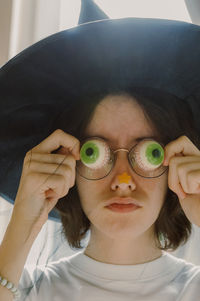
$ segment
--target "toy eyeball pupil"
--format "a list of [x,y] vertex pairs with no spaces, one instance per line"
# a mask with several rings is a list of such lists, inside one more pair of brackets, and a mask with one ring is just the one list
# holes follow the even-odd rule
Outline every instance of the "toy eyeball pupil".
[[155,158],[159,158],[161,154],[160,150],[158,149],[154,149],[152,153],[152,154]]
[[91,148],[87,148],[86,151],[86,155],[91,156],[93,153],[94,152],[92,148],[90,147]]

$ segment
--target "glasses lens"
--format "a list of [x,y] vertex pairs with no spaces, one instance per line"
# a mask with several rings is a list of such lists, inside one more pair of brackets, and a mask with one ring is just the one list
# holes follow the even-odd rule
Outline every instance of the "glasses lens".
[[129,161],[134,171],[135,172],[139,175],[143,177],[151,178],[158,177],[164,173],[168,167],[164,166],[163,167],[164,155],[164,150],[163,145],[153,140],[149,139],[144,139],[133,147],[130,152],[129,155]]
[[90,138],[81,143],[80,155],[80,159],[76,164],[76,169],[79,174],[80,175],[85,178],[91,180],[95,180],[103,178],[107,175],[108,175],[111,170],[113,166],[114,160],[114,155],[111,151],[108,145],[102,139],[98,138],[94,138],[92,139]]

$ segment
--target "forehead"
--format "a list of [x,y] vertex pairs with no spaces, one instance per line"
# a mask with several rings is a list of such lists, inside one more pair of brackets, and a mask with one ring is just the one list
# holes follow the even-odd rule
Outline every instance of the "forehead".
[[150,137],[154,136],[157,138],[156,132],[153,126],[146,118],[144,114],[142,109],[136,101],[129,96],[120,95],[116,96],[111,95],[104,98],[99,104],[93,114],[92,118],[85,131],[84,139],[92,136],[101,137],[106,140],[110,143],[123,145],[135,142],[137,142],[137,139],[141,137]]
[[136,101],[136,100],[130,97],[126,96],[119,96],[112,95],[104,98],[97,106],[93,114],[92,119],[87,127],[91,130],[94,126],[97,127],[103,126],[104,128],[108,127],[109,128],[119,125],[119,127],[123,126],[123,128],[134,128],[136,131],[136,127],[133,125],[136,123],[141,126],[145,126],[149,127],[149,126],[145,117],[142,109]]

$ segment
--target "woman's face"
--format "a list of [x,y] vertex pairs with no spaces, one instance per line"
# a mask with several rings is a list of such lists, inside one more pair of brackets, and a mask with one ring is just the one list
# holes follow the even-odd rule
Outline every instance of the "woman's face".
[[[129,164],[127,157],[127,152],[118,151],[116,162],[111,172],[104,178],[99,180],[91,181],[76,175],[76,182],[83,210],[91,223],[91,228],[92,232],[100,232],[112,238],[123,238],[133,239],[145,233],[153,234],[153,226],[158,216],[167,192],[167,172],[156,178],[145,178],[141,177],[134,172]],[[97,107],[85,133],[87,137],[94,136],[107,138],[109,146],[114,150],[120,148],[125,148],[129,150],[136,144],[136,139],[140,137],[156,137],[156,134],[152,127],[147,121],[140,106],[128,96],[112,96],[108,95]],[[138,201],[141,207],[136,210],[124,213],[111,211],[105,207],[107,201],[114,197],[130,197]],[[130,176],[130,180],[131,186],[127,185],[122,189],[119,185],[118,176],[125,172]]]

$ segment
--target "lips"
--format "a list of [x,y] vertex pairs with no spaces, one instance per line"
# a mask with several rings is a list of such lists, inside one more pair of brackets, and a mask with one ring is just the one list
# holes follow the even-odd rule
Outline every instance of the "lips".
[[106,202],[105,206],[109,206],[114,204],[125,205],[131,204],[136,206],[138,207],[142,207],[140,203],[139,202],[139,201],[132,199],[134,198],[128,198],[130,197],[126,198],[115,197],[111,199]]

